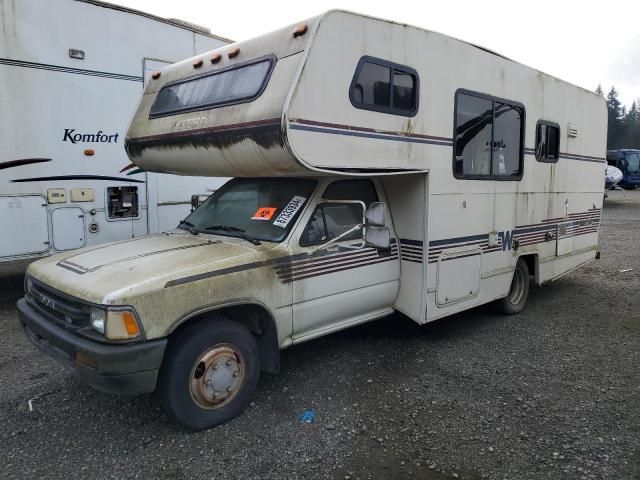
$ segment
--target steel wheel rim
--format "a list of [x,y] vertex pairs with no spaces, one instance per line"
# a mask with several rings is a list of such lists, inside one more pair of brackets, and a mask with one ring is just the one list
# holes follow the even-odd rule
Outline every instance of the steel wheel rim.
[[509,294],[509,301],[514,305],[519,304],[524,294],[525,286],[525,280],[523,272],[518,268],[516,268],[512,282],[511,288]]
[[214,410],[222,408],[235,398],[244,382],[246,369],[244,360],[239,350],[231,344],[217,344],[204,351],[196,361],[190,373],[189,382],[189,388],[192,399],[200,407],[207,410]]

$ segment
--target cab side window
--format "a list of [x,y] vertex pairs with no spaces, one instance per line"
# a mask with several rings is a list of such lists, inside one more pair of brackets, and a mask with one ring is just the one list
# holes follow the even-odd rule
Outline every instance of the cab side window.
[[[300,239],[300,246],[310,246],[322,244],[342,234],[362,222],[362,207],[357,204],[351,204],[331,203],[331,200],[355,200],[364,202],[367,207],[373,202],[379,201],[373,182],[367,179],[357,180],[343,180],[334,182],[329,185],[323,195],[323,203],[317,206],[311,218]],[[352,234],[344,237],[344,241],[352,240],[361,238],[361,233],[357,231]]]

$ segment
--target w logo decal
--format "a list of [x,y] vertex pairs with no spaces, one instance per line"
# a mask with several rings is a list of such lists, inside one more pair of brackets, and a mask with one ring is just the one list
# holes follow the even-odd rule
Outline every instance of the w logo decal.
[[498,235],[501,240],[502,247],[502,251],[511,250],[514,235],[512,230],[509,231],[499,232]]

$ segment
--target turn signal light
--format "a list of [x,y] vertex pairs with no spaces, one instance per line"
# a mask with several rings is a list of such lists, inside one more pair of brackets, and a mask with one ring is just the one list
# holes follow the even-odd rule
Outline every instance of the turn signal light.
[[92,149],[87,149],[83,151],[86,156],[93,156],[95,153],[96,152]]
[[127,333],[132,336],[138,335],[140,332],[135,318],[133,314],[129,312],[124,312],[122,315],[124,325]]

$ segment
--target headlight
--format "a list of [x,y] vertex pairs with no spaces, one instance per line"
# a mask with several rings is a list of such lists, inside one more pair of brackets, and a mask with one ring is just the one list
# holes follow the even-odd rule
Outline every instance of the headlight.
[[105,329],[106,311],[102,309],[93,307],[92,306],[90,314],[90,320],[92,328],[102,335],[105,333]]
[[129,340],[137,338],[141,336],[142,330],[137,319],[135,312],[131,309],[126,309],[122,308],[116,309],[104,309],[95,307],[91,309],[91,324],[92,328],[109,340]]

